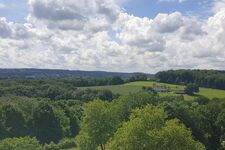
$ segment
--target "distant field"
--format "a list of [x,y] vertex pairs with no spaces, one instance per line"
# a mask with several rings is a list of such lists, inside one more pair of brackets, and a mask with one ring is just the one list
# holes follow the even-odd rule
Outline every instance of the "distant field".
[[124,85],[123,85],[117,85],[113,86],[101,86],[85,87],[79,87],[82,89],[88,89],[86,88],[91,89],[100,89],[98,90],[105,89],[110,90],[115,93],[121,94],[122,95],[126,95],[130,93],[135,93],[139,91],[141,91],[141,86]]
[[[125,95],[130,93],[134,93],[140,91],[141,91],[143,86],[149,87],[153,87],[153,85],[162,86],[167,86],[171,88],[172,89],[184,89],[184,86],[170,84],[154,82],[146,81],[144,82],[133,82],[122,85],[109,86],[105,86],[87,87],[80,87],[83,89],[87,88],[96,89],[106,89],[110,90],[115,93],[122,94],[120,95]],[[221,90],[205,88],[200,88],[200,92],[197,94],[210,98],[210,99],[215,98],[225,98],[225,90]],[[184,96],[186,100],[191,100],[194,98],[193,96],[185,95]],[[177,94],[164,93],[160,93],[160,95],[164,96],[171,95],[175,95]]]

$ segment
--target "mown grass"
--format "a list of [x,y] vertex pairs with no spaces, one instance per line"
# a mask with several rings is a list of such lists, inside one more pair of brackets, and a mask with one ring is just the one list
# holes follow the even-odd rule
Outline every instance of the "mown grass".
[[[80,87],[83,89],[87,88],[96,89],[105,89],[110,90],[115,93],[117,93],[121,95],[126,95],[130,93],[135,93],[139,91],[141,91],[143,86],[147,87],[160,86],[165,86],[170,87],[170,89],[182,90],[186,87],[181,85],[176,85],[163,83],[147,81],[142,81],[140,82],[135,82],[127,83],[123,85],[108,86],[104,86],[86,87]],[[184,97],[187,100],[191,100],[198,96],[204,96],[211,99],[214,98],[225,98],[225,90],[212,89],[208,88],[200,88],[200,92],[195,96],[190,96],[185,94]],[[165,96],[171,95],[175,95],[177,94],[165,93],[160,93],[160,95]]]
[[82,89],[88,89],[86,88],[93,89],[101,90],[103,89],[110,90],[115,93],[122,95],[126,95],[130,93],[135,93],[139,91],[141,91],[142,87],[138,86],[121,85],[116,85],[114,86],[101,86],[85,87],[79,87]]

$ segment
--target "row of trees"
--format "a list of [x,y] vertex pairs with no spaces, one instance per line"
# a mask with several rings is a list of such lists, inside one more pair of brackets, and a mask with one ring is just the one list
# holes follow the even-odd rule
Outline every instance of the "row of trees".
[[225,71],[207,70],[168,70],[170,71],[165,71],[157,73],[156,76],[159,80],[161,82],[176,84],[181,84],[194,83],[200,86],[205,87],[212,88],[216,88],[225,90]]
[[23,96],[33,98],[43,98],[53,100],[79,100],[85,102],[89,102],[87,101],[95,99],[97,98],[107,100],[111,100],[116,98],[120,95],[112,93],[110,90],[103,90],[89,89],[83,88],[85,89],[77,88],[73,88],[69,89],[69,88],[65,86],[47,84],[43,85],[39,84],[35,85],[22,85],[18,83],[16,83],[12,85],[0,86],[0,96]]

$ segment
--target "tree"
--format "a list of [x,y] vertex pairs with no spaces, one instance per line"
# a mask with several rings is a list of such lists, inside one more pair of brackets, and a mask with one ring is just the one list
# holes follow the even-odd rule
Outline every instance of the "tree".
[[142,109],[137,109],[132,113],[128,122],[124,122],[121,128],[118,129],[114,136],[107,145],[107,148],[110,150],[150,150],[164,150],[162,149],[171,150],[205,150],[204,146],[200,143],[194,140],[193,139],[190,131],[183,125],[176,120],[171,120],[167,121],[167,117],[162,108],[158,107],[154,107],[149,105]]
[[109,85],[116,85],[123,84],[124,83],[123,78],[122,80],[119,76],[115,76],[110,79],[112,80],[109,80]]
[[159,101],[156,98],[155,94],[150,92],[138,92],[140,93],[131,94],[123,96],[122,96],[118,99],[114,101],[113,102],[116,108],[115,109],[117,110],[117,114],[120,118],[121,121],[126,121],[128,120],[131,113],[133,109],[137,108],[141,108],[147,105],[148,104],[153,104],[153,105],[157,103]]
[[2,132],[1,138],[12,137],[17,137],[22,136],[26,134],[26,124],[22,111],[17,107],[10,104],[6,104],[8,105],[4,105],[0,110],[0,125],[3,131]]
[[0,150],[43,150],[42,146],[39,143],[36,138],[25,137],[23,138],[8,138],[1,141],[0,142]]
[[220,136],[221,134],[220,139],[221,145],[225,140],[225,110],[224,110],[218,115],[217,119],[216,124],[220,129]]
[[185,86],[185,91],[188,95],[192,95],[196,92],[197,94],[199,91],[199,87],[195,84],[189,83],[191,84],[187,84],[186,88]]
[[54,114],[53,106],[52,106],[46,102],[40,102],[40,104],[35,108],[33,113],[32,116],[32,127],[33,135],[42,143],[50,143],[51,141],[56,142],[58,142],[63,136],[63,131],[60,125],[60,122],[55,113]]
[[147,75],[145,74],[140,74],[133,76],[128,79],[127,82],[141,81],[147,81]]
[[81,123],[81,130],[80,134],[76,137],[77,143],[79,148],[83,150],[93,150],[97,149],[98,146],[102,149],[100,150],[105,150],[105,145],[109,139],[113,134],[117,128],[119,123],[119,119],[114,110],[111,106],[110,108],[110,103],[99,100],[95,100],[95,101],[89,103],[85,105],[83,114],[84,116]]

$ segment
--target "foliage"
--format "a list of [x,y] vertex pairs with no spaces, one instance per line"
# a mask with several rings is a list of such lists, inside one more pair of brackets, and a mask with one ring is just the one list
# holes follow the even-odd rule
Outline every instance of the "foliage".
[[195,84],[190,83],[188,84],[187,84],[185,88],[185,92],[189,95],[193,95],[194,93],[198,93],[199,91],[199,87]]
[[[216,122],[216,126],[219,127],[220,137],[220,142],[224,144],[225,139],[225,109],[223,110],[221,111],[223,112],[220,112],[217,118]],[[224,146],[225,146],[225,145],[222,145]]]
[[[119,119],[114,111],[108,102],[104,102],[99,100],[96,100],[85,105],[84,110],[83,117],[81,125],[81,135],[78,135],[77,140],[78,147],[83,150],[83,149],[87,149],[84,147],[89,147],[96,146],[92,148],[94,149],[93,150],[100,146],[102,150],[105,150],[105,145],[109,139],[113,134],[117,128],[119,121]],[[82,140],[86,141],[90,140],[90,143],[89,142],[84,144]],[[86,144],[90,144],[91,146],[86,146]]]
[[71,138],[73,139],[63,139],[56,144],[52,142],[49,144],[44,145],[44,148],[42,149],[47,150],[60,150],[72,148],[76,147],[75,139]]
[[124,96],[122,96],[118,99],[113,102],[115,106],[115,110],[116,109],[118,114],[117,114],[120,118],[121,121],[127,120],[129,117],[129,116],[133,109],[137,108],[141,108],[148,104],[156,104],[157,102],[157,100],[154,94],[155,93],[143,92],[138,92],[140,93],[131,94]]
[[166,121],[166,115],[162,109],[158,107],[154,107],[149,105],[142,109],[137,109],[132,113],[130,118],[128,122],[123,123],[122,127],[118,129],[113,138],[108,144],[108,148],[111,150],[117,149],[118,150],[123,150],[127,149],[132,150],[160,150],[165,149],[172,150],[204,150],[204,146],[198,142],[193,140],[191,133],[186,127],[175,120]]
[[1,132],[0,138],[13,137],[17,137],[25,135],[26,133],[25,119],[23,114],[20,109],[16,107],[11,104],[6,104],[8,105],[2,105],[4,106],[0,107],[0,125],[2,129],[1,130],[2,134]]
[[147,81],[147,75],[145,74],[138,74],[138,75],[130,77],[127,81],[128,82],[142,81]]
[[67,135],[68,137],[69,133],[68,133],[70,130],[70,120],[65,116],[64,112],[60,111],[59,109],[54,110],[54,107],[49,104],[45,102],[41,102],[34,110],[33,114],[32,115],[33,120],[32,121],[33,135],[42,143],[50,143],[51,141],[56,142],[57,142],[65,136]]
[[39,143],[35,138],[25,137],[23,138],[8,138],[1,141],[0,142],[0,150],[43,150],[41,145]]
[[[156,84],[169,86],[172,89],[184,89],[184,86],[152,82],[135,82],[113,86],[77,88],[78,84],[94,85],[104,79],[82,78],[68,78],[50,79],[45,78],[41,79],[9,79],[0,80],[0,142],[9,147],[13,150],[14,141],[17,143],[24,143],[25,136],[34,137],[26,141],[37,141],[36,146],[42,144],[44,149],[49,150],[59,150],[67,148],[77,147],[82,150],[113,149],[123,149],[125,145],[129,150],[133,147],[137,149],[165,149],[169,150],[174,149],[203,149],[202,144],[209,150],[224,150],[223,144],[225,139],[225,127],[224,123],[225,117],[225,99],[210,99],[206,98],[223,97],[224,90],[220,90],[200,88],[200,95],[208,95],[206,97],[200,96],[190,96],[193,100],[185,101],[187,95],[174,95],[167,93],[161,97],[162,93],[153,93],[150,88]],[[119,91],[122,96],[112,93],[107,87]],[[119,79],[114,78],[114,81],[118,83]],[[180,143],[184,143],[181,148]],[[146,87],[141,90],[144,85]]]
[[11,80],[5,79],[0,80],[0,96],[6,96],[10,95],[17,96],[23,96],[35,98],[48,98],[52,100],[80,100],[86,102],[90,101],[91,100],[101,98],[99,99],[109,100],[109,101],[114,99],[118,97],[118,95],[112,93],[111,91],[107,90],[86,89],[82,90],[83,89],[79,89],[76,87],[83,86],[92,86],[107,85],[111,85],[122,84],[123,80],[119,77],[113,77],[111,78],[100,79],[88,78],[79,78],[49,79],[17,79]]
[[163,71],[156,74],[156,76],[160,81],[161,82],[177,84],[181,84],[194,83],[202,87],[213,88],[221,89],[225,90],[225,71],[207,70],[170,70],[168,71]]

